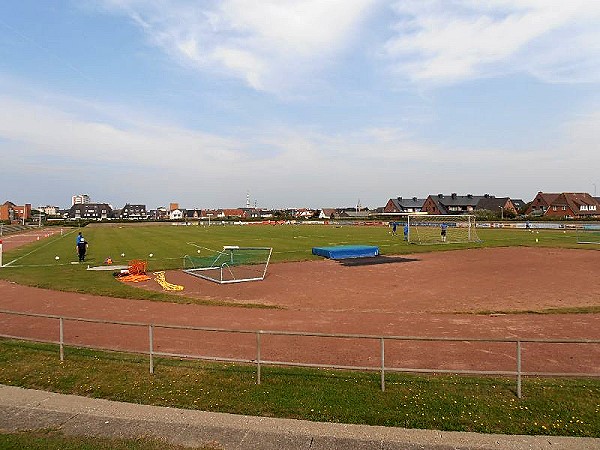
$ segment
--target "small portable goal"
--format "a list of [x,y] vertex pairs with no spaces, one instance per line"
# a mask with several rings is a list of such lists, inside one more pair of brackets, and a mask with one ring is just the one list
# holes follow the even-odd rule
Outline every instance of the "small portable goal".
[[266,276],[267,270],[272,252],[272,248],[268,247],[252,247],[224,246],[222,250],[207,256],[198,256],[188,255],[184,256],[183,265],[183,271],[191,275],[221,284],[224,284],[263,280]]

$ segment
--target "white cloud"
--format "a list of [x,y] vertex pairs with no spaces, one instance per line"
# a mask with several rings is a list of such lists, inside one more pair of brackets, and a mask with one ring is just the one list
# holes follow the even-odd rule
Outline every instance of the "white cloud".
[[256,57],[253,53],[243,50],[227,47],[216,47],[213,52],[213,60],[228,70],[244,79],[249,86],[257,90],[265,90],[264,78],[268,69],[262,60]]
[[400,18],[395,27],[395,36],[386,42],[384,55],[391,60],[395,72],[413,81],[445,84],[476,77],[495,76],[508,73],[527,73],[545,81],[558,82],[600,81],[600,2],[585,0],[493,0],[489,1],[457,0],[451,2],[444,0],[402,0],[394,2],[394,9]]
[[376,0],[212,0],[195,3],[173,0],[146,2],[134,0],[99,0],[106,8],[128,16],[143,29],[152,44],[157,45],[179,62],[203,70],[221,72],[243,80],[254,89],[275,92],[285,91],[301,82],[307,74],[316,72],[330,63],[330,57],[347,46],[356,36],[355,30]]
[[123,123],[119,118],[119,127],[107,121],[101,122],[49,106],[0,96],[0,137],[8,141],[20,143],[32,153],[43,157],[57,157],[70,160],[86,166],[92,166],[99,163],[130,164],[138,166],[175,168],[184,166],[191,160],[198,159],[216,167],[243,158],[240,143],[229,139],[167,125]]
[[119,204],[129,201],[157,204],[176,199],[187,207],[221,207],[242,205],[248,188],[259,200],[259,206],[340,206],[360,198],[363,204],[373,207],[383,205],[390,195],[425,195],[438,192],[492,193],[526,197],[540,190],[589,190],[600,165],[600,133],[597,126],[600,117],[597,110],[565,123],[561,130],[562,140],[550,147],[521,149],[448,147],[440,143],[427,143],[403,129],[382,126],[359,129],[347,134],[330,134],[306,127],[256,127],[225,136],[165,123],[118,105],[104,105],[78,99],[57,98],[47,93],[30,93],[27,99],[0,96],[0,151],[4,155],[0,178],[9,180],[19,174],[19,193],[31,187],[42,203],[50,202],[36,188],[38,181],[52,177],[65,186],[65,199],[77,191],[95,191],[87,183],[97,182],[97,199]]
[[[348,136],[330,135],[301,127],[257,128],[232,136],[220,136],[140,118],[141,114],[129,111],[130,120],[125,122],[118,106],[93,104],[75,99],[71,102],[62,97],[59,103],[43,104],[52,95],[26,100],[0,97],[0,152],[9,155],[0,169],[0,177],[19,173],[21,186],[37,186],[36,181],[61,174],[69,194],[81,190],[96,192],[95,198],[118,204],[130,201],[157,204],[173,198],[179,199],[184,205],[210,207],[239,206],[245,191],[249,188],[260,200],[260,206],[306,206],[341,205],[350,194],[353,203],[357,194],[366,202],[380,206],[378,198],[394,191],[398,175],[408,163],[416,167],[431,166],[430,161],[446,162],[451,158],[440,156],[438,149],[411,141],[402,131],[389,128],[358,130]],[[422,176],[416,171],[405,179],[414,178],[413,183]],[[41,203],[47,202],[42,193],[36,191]]]
[[359,47],[357,40],[365,33],[378,37],[379,31],[363,29],[363,25],[386,4],[394,13],[370,25],[393,31],[388,41],[370,41],[369,45],[380,45],[384,60],[396,75],[415,82],[446,84],[474,78],[504,75],[511,73],[526,73],[548,82],[600,82],[600,3],[592,0],[329,0],[210,0],[195,3],[183,0],[158,0],[151,2],[136,0],[95,0],[110,11],[125,15],[142,29],[150,43],[160,48],[181,64],[197,69],[240,79],[253,89],[285,94],[302,85],[315,85],[321,72],[334,66],[344,52]]

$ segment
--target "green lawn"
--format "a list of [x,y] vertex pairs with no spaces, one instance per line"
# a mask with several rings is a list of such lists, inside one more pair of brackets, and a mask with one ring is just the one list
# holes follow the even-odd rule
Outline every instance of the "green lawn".
[[[115,439],[95,437],[67,436],[58,431],[52,430],[43,430],[39,431],[33,431],[13,433],[4,433],[0,431],[0,447],[4,450],[120,450],[190,450],[190,448],[168,444],[162,441],[146,439]],[[215,449],[215,447],[203,447],[196,450],[208,450]]]
[[268,367],[263,368],[261,385],[255,384],[255,368],[243,365],[219,364],[158,358],[154,375],[148,374],[148,359],[140,356],[69,348],[64,362],[60,362],[55,345],[27,343],[1,339],[0,344],[0,383],[59,392],[128,402],[249,415],[303,419],[317,421],[506,434],[538,434],[600,437],[600,380],[525,379],[523,385],[523,399],[518,399],[515,394],[515,380],[495,377],[483,378],[452,376],[422,376],[395,374],[386,374],[386,392],[380,390],[379,375],[375,373]]
[[476,244],[416,245],[405,243],[401,236],[391,236],[389,227],[379,226],[268,225],[224,226],[178,226],[166,225],[144,226],[111,226],[93,225],[81,229],[90,245],[86,264],[69,264],[77,260],[75,252],[75,239],[78,229],[66,229],[64,233],[6,253],[3,259],[6,266],[0,269],[0,278],[28,285],[53,289],[120,297],[179,302],[203,303],[198,300],[157,292],[145,291],[114,280],[111,272],[98,272],[85,270],[88,264],[92,266],[101,265],[108,256],[116,264],[124,264],[133,259],[143,259],[148,261],[148,271],[182,268],[184,255],[204,256],[214,253],[210,250],[220,250],[224,245],[255,246],[273,247],[272,262],[310,260],[319,258],[311,254],[311,247],[354,244],[378,245],[383,255],[393,255],[483,247],[512,246],[543,246],[598,249],[593,245],[578,245],[575,232],[546,230],[531,232],[525,230],[477,229],[481,242]]

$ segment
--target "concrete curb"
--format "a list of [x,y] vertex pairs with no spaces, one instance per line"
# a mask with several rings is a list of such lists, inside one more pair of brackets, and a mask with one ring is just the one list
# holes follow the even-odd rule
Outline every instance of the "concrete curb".
[[497,449],[508,450],[600,450],[600,439],[539,436],[515,436],[421,430],[359,425],[323,423],[299,420],[256,417],[132,404],[0,385],[0,430],[7,431],[31,430],[48,428],[57,429],[68,435],[79,435],[130,438],[148,437],[162,439],[172,443],[187,446],[211,445],[216,448],[241,450],[252,449],[342,449],[448,450],[452,449],[471,450]]

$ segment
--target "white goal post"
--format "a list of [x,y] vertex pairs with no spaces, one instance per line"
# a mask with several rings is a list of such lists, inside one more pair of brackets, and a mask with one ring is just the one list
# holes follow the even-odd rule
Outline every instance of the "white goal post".
[[237,283],[242,282],[263,280],[266,274],[272,252],[272,248],[268,247],[252,247],[224,246],[222,251],[214,251],[209,255],[185,255],[183,261],[183,271],[188,274],[221,284]]
[[460,243],[480,242],[476,230],[476,221],[474,215],[416,215],[409,214],[407,216],[408,234],[407,238],[408,242],[416,244]]

